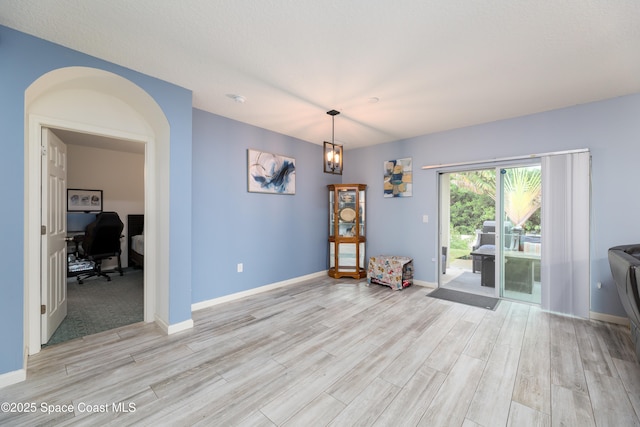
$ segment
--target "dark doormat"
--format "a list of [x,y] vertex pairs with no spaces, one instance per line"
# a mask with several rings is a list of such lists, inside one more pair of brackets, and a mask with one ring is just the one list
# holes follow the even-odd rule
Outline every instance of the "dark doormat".
[[500,299],[490,297],[463,292],[443,288],[439,288],[427,294],[427,296],[455,302],[491,310],[495,310]]

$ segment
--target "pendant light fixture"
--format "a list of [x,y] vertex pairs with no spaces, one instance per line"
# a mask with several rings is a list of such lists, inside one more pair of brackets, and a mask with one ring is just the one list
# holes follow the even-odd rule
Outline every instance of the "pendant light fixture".
[[337,174],[342,175],[343,165],[343,146],[335,143],[335,116],[341,113],[335,110],[331,110],[326,113],[332,117],[332,138],[331,142],[324,141],[323,159],[324,169],[325,173]]

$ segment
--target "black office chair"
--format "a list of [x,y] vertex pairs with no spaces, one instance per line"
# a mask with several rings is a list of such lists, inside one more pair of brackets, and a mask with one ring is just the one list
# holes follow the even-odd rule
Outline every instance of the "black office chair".
[[107,277],[107,281],[111,281],[111,277],[106,273],[111,273],[114,271],[102,271],[102,261],[116,256],[118,265],[116,269],[122,277],[123,273],[121,265],[121,245],[120,241],[124,225],[116,212],[102,212],[96,216],[96,220],[86,227],[84,238],[82,242],[83,253],[83,257],[93,262],[94,266],[90,273],[78,275],[77,278],[79,284],[83,284],[84,280],[90,277],[97,276]]

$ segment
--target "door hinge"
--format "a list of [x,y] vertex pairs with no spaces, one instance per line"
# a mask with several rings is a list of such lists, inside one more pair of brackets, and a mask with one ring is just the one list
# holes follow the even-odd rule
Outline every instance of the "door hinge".
[[46,235],[46,225],[41,225],[41,235]]
[[46,156],[47,154],[47,148],[45,146],[41,146],[41,154],[42,156]]
[[46,305],[41,305],[41,314],[45,314],[46,312]]

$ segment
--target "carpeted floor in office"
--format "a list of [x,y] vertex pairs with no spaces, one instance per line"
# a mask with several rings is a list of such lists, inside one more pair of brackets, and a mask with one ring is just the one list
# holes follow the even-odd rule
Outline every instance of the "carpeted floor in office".
[[86,279],[83,285],[79,285],[75,277],[67,278],[67,291],[68,311],[67,316],[46,344],[47,346],[126,325],[143,321],[143,270],[125,269],[123,277],[116,273],[110,275],[112,280],[108,281],[103,277]]

